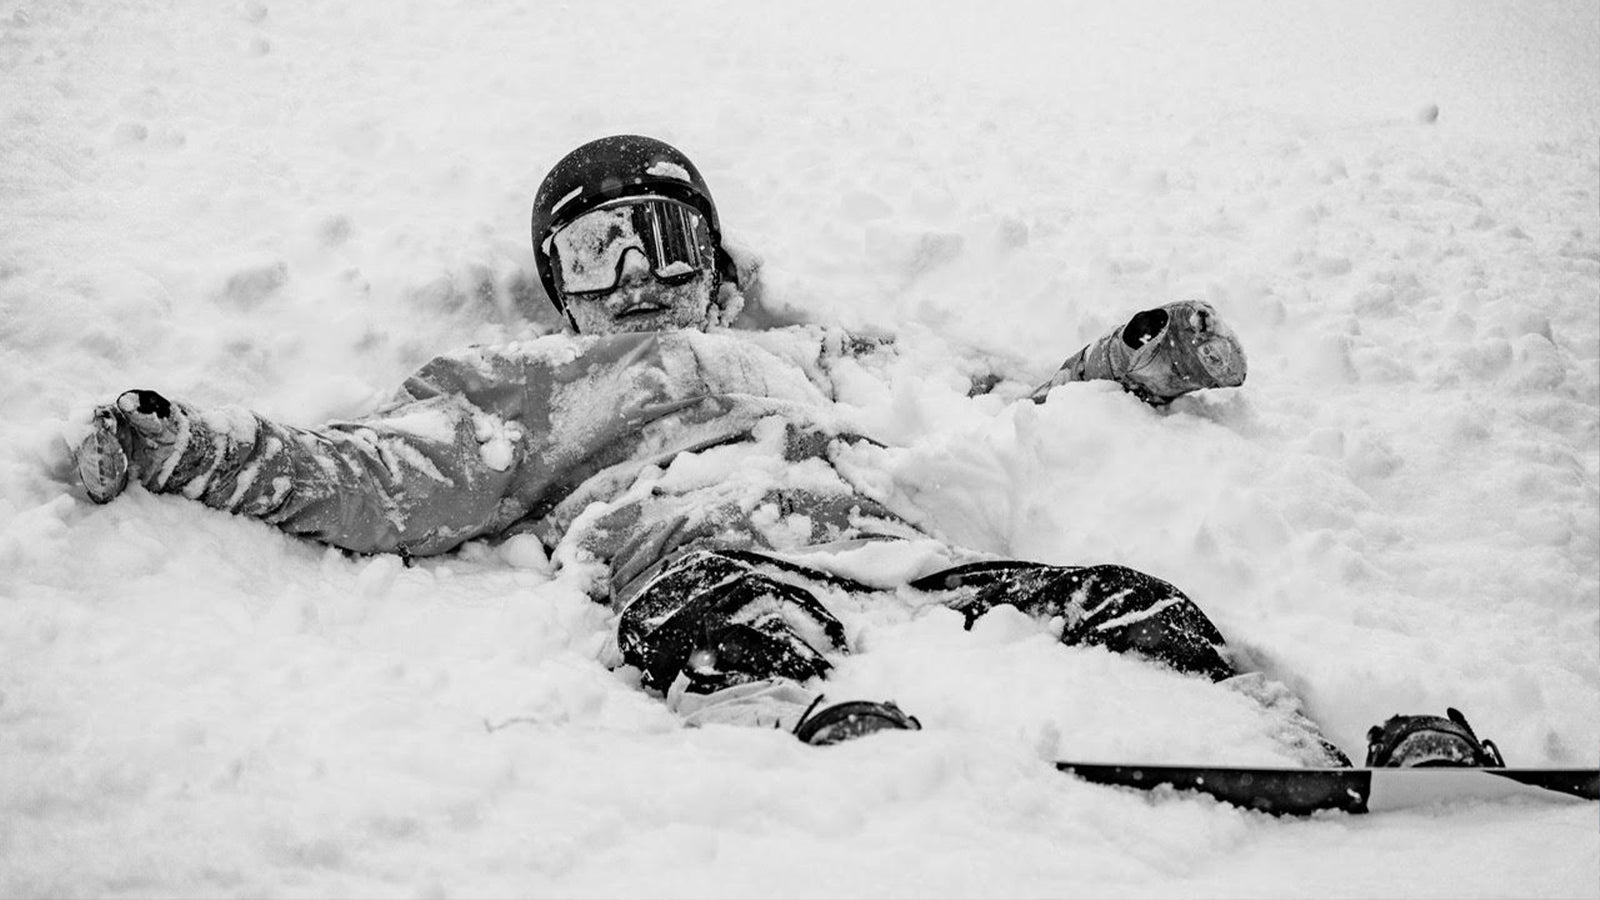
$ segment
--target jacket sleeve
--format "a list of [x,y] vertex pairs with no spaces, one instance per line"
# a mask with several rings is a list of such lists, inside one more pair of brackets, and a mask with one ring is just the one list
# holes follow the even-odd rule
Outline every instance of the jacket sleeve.
[[[514,496],[515,475],[525,456],[525,427],[514,415],[524,389],[498,379],[490,368],[441,358],[411,378],[396,400],[372,416],[310,430],[287,426],[235,407],[207,411],[173,402],[174,439],[160,459],[136,446],[132,455],[134,471],[148,490],[181,494],[216,509],[258,518],[287,532],[360,553],[393,552],[420,556],[447,551],[475,537],[498,532],[527,512],[528,500]],[[479,387],[479,397],[498,401],[498,408],[481,408],[461,390],[469,381]]]

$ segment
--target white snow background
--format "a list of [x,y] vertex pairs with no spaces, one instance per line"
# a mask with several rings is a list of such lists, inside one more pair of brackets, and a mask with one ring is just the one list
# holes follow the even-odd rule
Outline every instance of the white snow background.
[[[1048,760],[1278,762],[1262,716],[1237,694],[1097,650],[1063,647],[1022,615],[992,614],[966,633],[952,612],[912,614],[890,601],[849,611],[858,652],[839,666],[837,694],[897,700],[926,727],[819,750],[755,728],[686,728],[611,663],[611,614],[522,541],[419,562],[349,557],[187,501],[140,491],[98,508],[62,478],[62,424],[133,386],[204,404],[238,403],[299,426],[368,411],[431,354],[553,327],[532,271],[527,209],[540,177],[570,147],[607,133],[644,132],[680,145],[707,174],[730,235],[765,257],[766,302],[818,321],[900,335],[893,381],[855,386],[856,403],[904,448],[893,475],[920,509],[966,545],[1050,563],[1125,563],[1180,584],[1246,655],[1297,689],[1337,743],[1359,758],[1366,728],[1390,715],[1459,709],[1517,765],[1593,766],[1600,762],[1600,159],[1600,13],[1592,2],[850,3],[192,0],[41,0],[0,4],[0,894],[7,897],[926,896],[1598,896],[1600,829],[1594,805],[1457,802],[1386,814],[1281,820],[1189,795],[1099,788],[1056,773]],[[1188,296],[1212,300],[1249,349],[1249,383],[1152,410],[1106,383],[1059,387],[1044,406],[964,396],[974,357],[1041,381],[1068,354],[1140,309]]]

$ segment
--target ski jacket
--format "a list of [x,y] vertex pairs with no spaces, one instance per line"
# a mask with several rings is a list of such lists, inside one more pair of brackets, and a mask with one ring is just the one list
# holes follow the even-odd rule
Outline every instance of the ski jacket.
[[292,533],[360,553],[392,552],[415,556],[446,552],[469,540],[532,532],[552,548],[563,541],[607,564],[619,588],[677,549],[696,543],[779,549],[874,535],[910,535],[916,531],[857,487],[844,460],[863,441],[835,396],[829,369],[839,358],[870,353],[879,345],[810,326],[767,331],[681,331],[605,336],[554,335],[497,348],[475,347],[433,359],[406,381],[394,399],[369,416],[312,430],[287,426],[237,408],[206,411],[186,407],[184,449],[144,483],[156,491],[182,494],[216,508],[256,517]]

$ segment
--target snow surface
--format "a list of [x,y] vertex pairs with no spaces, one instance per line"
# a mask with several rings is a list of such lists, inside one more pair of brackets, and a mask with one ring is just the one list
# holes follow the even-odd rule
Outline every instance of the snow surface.
[[[1600,13],[1592,2],[869,3],[617,3],[49,1],[0,5],[0,896],[1589,896],[1600,894],[1600,831],[1594,806],[1448,804],[1406,812],[1285,822],[1195,797],[1128,793],[1057,776],[1048,757],[1259,759],[1264,736],[1235,695],[1099,651],[1062,649],[1025,617],[993,613],[967,634],[950,613],[852,610],[859,653],[840,667],[838,691],[899,700],[927,729],[819,750],[752,728],[685,729],[625,675],[606,670],[612,619],[526,539],[403,567],[397,558],[352,559],[248,521],[139,491],[97,508],[63,482],[60,433],[69,416],[136,386],[308,425],[369,410],[432,354],[551,329],[527,247],[527,205],[545,169],[583,139],[632,130],[686,149],[715,189],[729,233],[764,255],[767,303],[810,320],[898,334],[904,351],[884,382],[862,369],[853,394],[900,444],[895,470],[920,510],[971,546],[1053,562],[1123,562],[1181,584],[1264,670],[1292,684],[1337,742],[1359,756],[1366,727],[1392,714],[1458,707],[1518,765],[1596,765],[1600,749],[1600,126]],[[1213,301],[1249,349],[1250,381],[1153,411],[1104,383],[1059,387],[1044,407],[967,398],[958,360],[978,356],[1043,379],[1061,359],[1135,310],[1185,296]]]

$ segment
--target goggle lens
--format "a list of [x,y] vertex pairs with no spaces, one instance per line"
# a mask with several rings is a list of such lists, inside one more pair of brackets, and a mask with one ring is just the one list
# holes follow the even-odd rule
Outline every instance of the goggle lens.
[[656,197],[624,198],[604,204],[578,217],[551,236],[550,254],[558,274],[560,287],[564,293],[602,292],[614,289],[619,281],[622,258],[629,249],[638,249],[644,254],[655,277],[666,284],[685,283],[715,263],[709,227],[698,211],[685,203]]

